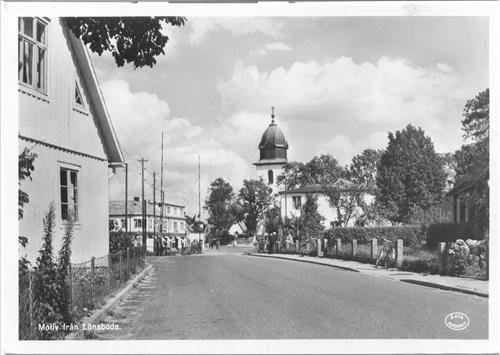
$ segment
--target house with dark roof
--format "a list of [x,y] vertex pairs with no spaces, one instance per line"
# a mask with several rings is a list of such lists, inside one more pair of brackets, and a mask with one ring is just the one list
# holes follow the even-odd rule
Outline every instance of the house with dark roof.
[[[313,196],[317,198],[318,209],[318,213],[324,217],[323,226],[327,228],[338,226],[340,218],[345,211],[340,208],[340,215],[338,209],[331,205],[328,193],[329,189],[334,188],[340,191],[342,196],[348,199],[350,193],[359,192],[359,187],[352,182],[344,179],[338,179],[335,183],[329,186],[318,184],[307,185],[302,187],[280,191],[279,194],[282,218],[294,218],[300,216],[304,204],[309,196]],[[347,226],[354,226],[359,219],[364,215],[362,208],[356,205]],[[360,194],[365,204],[372,204],[375,198],[374,192],[367,188],[362,190]]]
[[[145,220],[147,240],[146,241],[147,249],[152,252],[154,248],[154,236],[161,238],[165,243],[169,243],[171,247],[179,248],[186,236],[188,232],[186,225],[185,206],[171,203],[163,203],[163,217],[161,212],[162,205],[158,203],[155,205],[150,201],[146,201],[146,216]],[[142,204],[139,197],[135,197],[133,200],[129,201],[125,205],[125,201],[109,201],[109,230],[113,232],[126,231],[135,235],[137,244],[142,244],[143,219],[142,212]],[[127,209],[124,208],[127,204]]]
[[18,22],[18,82],[19,112],[18,147],[20,152],[27,148],[37,155],[31,180],[23,181],[21,188],[28,194],[30,201],[24,207],[24,216],[19,222],[19,234],[28,238],[28,245],[19,252],[32,261],[36,258],[42,245],[42,220],[51,203],[55,206],[55,228],[53,238],[53,250],[59,250],[70,213],[74,216],[74,235],[72,241],[72,262],[81,262],[108,254],[109,248],[108,215],[108,178],[110,170],[124,165],[124,158],[108,112],[86,47],[65,25],[64,19],[41,17],[19,17]]

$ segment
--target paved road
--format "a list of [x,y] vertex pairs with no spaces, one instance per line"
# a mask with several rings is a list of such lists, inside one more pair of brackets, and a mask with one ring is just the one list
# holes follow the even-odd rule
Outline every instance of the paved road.
[[[154,272],[105,321],[119,324],[120,330],[97,333],[100,339],[243,339],[386,338],[487,338],[487,299],[377,278],[328,267],[283,260],[261,258],[243,255],[228,248],[202,255],[164,257],[153,260]],[[447,328],[443,319],[451,312],[464,312],[470,317],[470,327],[461,331],[454,331]]]

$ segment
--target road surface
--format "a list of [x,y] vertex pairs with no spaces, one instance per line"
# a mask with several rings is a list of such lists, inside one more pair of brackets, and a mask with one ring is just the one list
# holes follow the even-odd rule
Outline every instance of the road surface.
[[[153,258],[154,271],[129,297],[106,318],[105,322],[117,324],[121,329],[97,332],[97,337],[101,339],[330,339],[346,339],[359,338],[372,339],[413,338],[426,339],[447,338],[478,339],[488,337],[487,319],[488,302],[486,298],[445,291],[383,279],[318,265],[275,259],[252,257],[228,248],[200,255]],[[445,316],[452,312],[462,312],[469,316],[470,324],[466,330],[451,330],[445,326]]]

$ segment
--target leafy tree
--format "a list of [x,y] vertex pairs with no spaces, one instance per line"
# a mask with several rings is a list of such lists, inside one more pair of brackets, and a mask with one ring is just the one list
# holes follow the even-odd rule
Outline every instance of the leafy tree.
[[387,218],[393,222],[398,223],[408,222],[411,208],[418,206],[425,211],[434,206],[442,200],[446,176],[442,166],[443,161],[435,152],[433,143],[421,128],[417,128],[409,124],[404,130],[389,134],[389,142],[387,148],[381,157],[380,167],[376,182],[378,187],[377,196],[377,202],[382,208]]
[[356,224],[365,222],[361,218],[365,215],[364,208],[367,205],[364,200],[364,197],[367,190],[365,185],[351,182],[351,181],[340,179],[335,184],[325,186],[326,193],[328,197],[330,205],[335,208],[337,215],[337,224],[341,227],[347,227],[353,219]]
[[471,142],[462,146],[460,150],[455,153],[455,158],[457,162],[457,179],[465,176],[472,186],[472,199],[475,203],[477,208],[473,223],[480,233],[484,233],[488,230],[489,218],[489,88],[477,94],[475,98],[467,101],[463,113],[462,128],[464,132],[464,138]]
[[[52,241],[55,225],[55,219],[56,219],[54,202],[52,202],[48,210],[45,214],[43,221],[43,242],[36,262],[33,294],[34,296],[35,309],[41,322],[46,324],[55,323],[60,320],[58,305],[58,298],[60,295],[58,290],[57,273],[53,257],[53,248]],[[49,339],[54,335],[49,332],[39,331],[37,326],[38,336],[39,339]]]
[[238,209],[238,220],[243,220],[250,235],[254,235],[256,233],[257,225],[262,219],[267,211],[268,211],[273,200],[272,194],[272,190],[261,178],[259,179],[244,180],[243,185],[239,192],[237,201]]
[[317,197],[311,194],[306,194],[306,200],[301,209],[301,213],[298,222],[299,237],[305,236],[307,240],[308,239],[314,237],[319,237],[324,232],[324,227],[322,223],[325,218],[318,212],[318,208]]
[[355,156],[353,158],[348,171],[349,178],[353,181],[358,184],[362,184],[368,188],[375,188],[376,186],[377,168],[380,162],[380,160],[383,150],[365,149],[362,153]]
[[90,44],[90,49],[95,53],[101,55],[105,51],[111,52],[118,67],[120,67],[127,63],[133,62],[134,68],[146,66],[153,67],[156,63],[156,57],[164,53],[164,48],[170,38],[166,34],[162,33],[162,25],[183,26],[187,20],[183,17],[68,17],[64,19],[67,26],[74,34],[77,38],[81,38],[85,44]]
[[315,156],[312,160],[305,164],[303,163],[293,162],[285,164],[283,171],[277,178],[277,184],[283,186],[287,189],[291,189],[313,184],[321,184],[323,185],[332,184],[339,178],[345,175],[345,171],[331,155]]
[[18,218],[19,220],[23,218],[24,214],[23,208],[26,203],[29,203],[29,197],[27,193],[23,191],[20,187],[22,182],[27,179],[32,179],[31,174],[34,170],[34,160],[36,159],[37,155],[31,151],[31,149],[25,147],[18,157],[18,173],[19,183],[18,198]]
[[193,215],[193,217],[186,215],[186,223],[190,228],[193,233],[203,233],[204,229],[204,223],[198,220],[196,215]]
[[281,218],[281,211],[280,207],[276,206],[274,206],[270,208],[265,212],[265,221],[264,226],[267,234],[268,233],[278,233],[279,231],[283,226],[283,224]]
[[[19,186],[18,191],[18,220],[21,220],[24,216],[24,211],[23,209],[25,204],[29,203],[29,197],[27,193],[21,189],[21,182],[27,179],[32,179],[31,174],[34,170],[34,162],[37,156],[31,149],[25,147],[22,152],[18,156],[18,182]],[[18,268],[20,279],[28,274],[30,263],[28,259],[24,256],[19,259]],[[28,243],[28,238],[25,236],[18,236],[19,245],[24,248]]]
[[213,225],[216,233],[226,233],[234,222],[235,221],[234,204],[234,195],[232,186],[222,178],[218,178],[212,182],[208,190],[209,194],[207,199],[205,202],[205,207],[209,214],[208,223]]

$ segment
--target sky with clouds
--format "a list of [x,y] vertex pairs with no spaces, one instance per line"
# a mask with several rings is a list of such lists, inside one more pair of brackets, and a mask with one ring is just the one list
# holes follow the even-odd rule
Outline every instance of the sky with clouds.
[[[462,110],[466,101],[488,86],[488,19],[476,17],[294,17],[214,18],[193,17],[181,28],[166,27],[170,40],[154,68],[117,67],[110,55],[91,55],[114,126],[129,166],[129,196],[139,196],[141,189],[140,165],[136,160],[142,157],[150,161],[146,164],[146,198],[152,199],[153,171],[157,172],[157,186],[159,182],[161,150],[161,131],[165,133],[164,168],[164,186],[166,200],[187,205],[187,214],[196,214],[198,207],[198,154],[201,161],[201,188],[203,201],[210,182],[219,177],[227,179],[237,191],[245,178],[254,178],[260,138],[270,121],[270,106],[276,107],[276,120],[289,142],[288,160],[307,161],[319,154],[330,153],[342,164],[348,164],[352,157],[367,148],[384,148],[387,143],[387,132],[404,128],[409,123],[422,127],[432,139],[438,152],[455,151],[462,143],[461,124]],[[119,172],[110,181],[110,200],[122,199],[124,195],[124,174]]]

